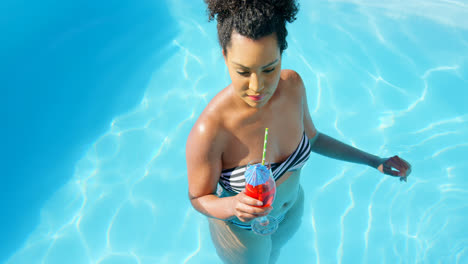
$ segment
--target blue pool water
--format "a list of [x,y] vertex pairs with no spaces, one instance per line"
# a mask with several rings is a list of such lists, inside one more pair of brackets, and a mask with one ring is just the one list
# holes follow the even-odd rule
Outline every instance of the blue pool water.
[[[6,88],[6,107],[5,162],[1,194],[1,232],[4,236],[0,258],[10,263],[219,263],[208,233],[206,219],[192,208],[188,200],[184,149],[188,132],[208,101],[230,81],[216,39],[216,25],[208,22],[202,1],[176,0],[164,2],[151,1],[117,1],[111,5],[88,2],[69,4],[49,0],[28,8],[14,1],[2,2],[0,10],[2,37],[0,84]],[[468,111],[468,3],[461,1],[366,1],[302,1],[298,20],[289,26],[288,47],[283,56],[283,67],[295,69],[304,78],[312,119],[319,130],[345,142],[381,156],[400,155],[412,163],[413,171],[407,183],[380,174],[375,170],[314,155],[303,170],[301,182],[305,190],[305,211],[299,231],[282,250],[278,263],[468,263],[467,191]]]

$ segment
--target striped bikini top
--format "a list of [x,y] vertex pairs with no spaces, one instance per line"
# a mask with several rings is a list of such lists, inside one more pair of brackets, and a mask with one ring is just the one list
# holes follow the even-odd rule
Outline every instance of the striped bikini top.
[[[276,182],[286,171],[293,171],[301,168],[304,166],[310,155],[311,150],[311,146],[305,132],[298,146],[294,152],[284,161],[280,163],[272,163],[271,166],[272,174]],[[245,187],[245,179],[244,175],[247,165],[243,165],[235,168],[227,169],[222,170],[220,178],[219,183],[223,188],[231,192],[238,193],[242,192]]]

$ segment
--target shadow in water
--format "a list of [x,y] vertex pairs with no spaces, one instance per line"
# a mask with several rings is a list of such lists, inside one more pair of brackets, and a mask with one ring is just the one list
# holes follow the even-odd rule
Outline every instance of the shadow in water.
[[2,104],[2,121],[1,138],[5,141],[1,148],[3,153],[0,192],[0,209],[2,213],[0,220],[0,231],[2,238],[0,249],[0,263],[6,259],[19,248],[38,223],[41,208],[47,199],[73,175],[75,164],[98,137],[107,130],[114,116],[126,112],[140,102],[152,72],[172,53],[170,44],[178,28],[169,15],[169,10],[158,1],[132,1],[128,0],[107,2],[83,1],[67,3],[61,1],[49,0],[47,1],[26,3],[15,1],[5,1],[0,4],[1,30],[4,34],[0,38],[0,71],[0,88],[6,102]]

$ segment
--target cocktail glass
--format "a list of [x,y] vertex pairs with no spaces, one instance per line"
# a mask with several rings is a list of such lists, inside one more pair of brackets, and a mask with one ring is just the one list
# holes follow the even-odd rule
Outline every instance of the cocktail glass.
[[[245,174],[246,181],[245,190],[246,195],[261,201],[264,203],[261,207],[268,207],[273,203],[276,192],[276,186],[271,169],[271,163],[267,162],[263,165],[260,163],[249,162],[247,166]],[[275,232],[278,226],[278,222],[276,218],[269,215],[268,215],[253,219],[251,225],[253,231],[257,234],[262,235],[269,235]]]

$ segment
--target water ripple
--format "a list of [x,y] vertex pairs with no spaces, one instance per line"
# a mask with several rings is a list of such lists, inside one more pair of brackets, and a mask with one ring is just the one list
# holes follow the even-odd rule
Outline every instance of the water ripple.
[[[466,85],[466,55],[468,48],[466,38],[468,7],[466,3],[451,0],[415,1],[377,1],[332,0],[324,2],[303,1],[297,23],[288,27],[289,48],[284,52],[284,63],[299,71],[307,88],[307,97],[314,122],[320,129],[352,145],[383,156],[398,154],[408,159],[414,166],[407,183],[402,183],[371,168],[348,164],[341,164],[314,156],[303,170],[302,184],[309,199],[305,206],[312,209],[303,236],[311,239],[310,250],[300,253],[302,262],[329,263],[424,263],[429,262],[464,263],[468,260],[466,219],[467,185],[464,175],[466,170],[468,109],[455,99],[466,97],[465,87],[459,87],[456,94],[442,106],[441,97],[449,86]],[[171,10],[179,19],[180,32],[171,43],[174,52],[152,75],[143,98],[135,109],[114,118],[107,131],[92,144],[84,157],[77,162],[73,179],[57,192],[42,210],[40,223],[23,246],[6,263],[63,263],[75,256],[82,263],[209,263],[218,261],[203,217],[191,207],[187,197],[185,158],[185,141],[196,118],[214,95],[230,82],[216,38],[216,26],[206,22],[203,4],[184,0],[173,0]],[[304,242],[295,235],[283,250],[278,262],[288,262]],[[454,84],[447,83],[442,75],[449,75]]]

